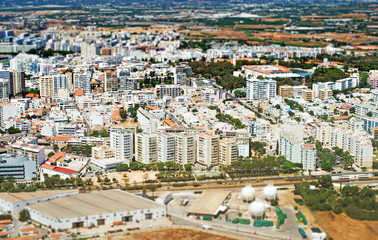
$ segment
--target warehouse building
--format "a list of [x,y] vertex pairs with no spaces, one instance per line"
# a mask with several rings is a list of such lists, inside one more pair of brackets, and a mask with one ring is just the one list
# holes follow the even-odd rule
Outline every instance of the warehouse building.
[[84,227],[90,227],[102,225],[109,225],[119,221],[128,222],[139,220],[138,221],[161,218],[166,216],[166,206],[150,200],[119,190],[110,190],[74,195],[55,199],[43,202],[32,204],[27,207],[30,213],[32,220],[55,229],[66,229]]
[[225,212],[228,208],[226,204],[228,200],[231,196],[231,192],[224,191],[220,190],[208,190],[200,195],[197,202],[194,203],[187,211],[188,215],[203,216],[210,216],[214,217],[221,213]]
[[24,209],[27,205],[56,198],[61,197],[77,194],[79,192],[76,190],[70,190],[66,191],[58,190],[52,190],[50,191],[25,192],[15,193],[0,193],[0,210],[4,212],[9,212],[15,214],[19,212]]

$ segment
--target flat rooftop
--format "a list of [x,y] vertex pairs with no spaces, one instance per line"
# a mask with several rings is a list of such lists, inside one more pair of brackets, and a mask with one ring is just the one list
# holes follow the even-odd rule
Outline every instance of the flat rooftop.
[[51,190],[47,191],[42,191],[30,192],[10,193],[0,193],[0,198],[8,202],[15,203],[30,200],[39,198],[46,197],[53,195],[69,192],[77,192],[77,190],[65,190],[67,191],[59,190]]
[[226,191],[218,190],[209,190],[209,191],[202,193],[198,199],[198,202],[194,203],[187,211],[191,214],[212,215],[210,216],[216,215],[217,211],[219,208],[231,193]]
[[165,206],[144,198],[119,190],[108,190],[106,191],[102,191],[68,196],[32,204],[31,203],[28,207],[50,217],[61,219],[88,216],[93,215],[135,210],[144,209],[164,207]]

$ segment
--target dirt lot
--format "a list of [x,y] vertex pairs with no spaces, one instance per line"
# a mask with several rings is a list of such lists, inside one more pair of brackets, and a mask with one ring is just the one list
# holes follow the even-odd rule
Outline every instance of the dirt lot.
[[336,240],[339,239],[349,239],[370,240],[374,239],[378,236],[377,221],[361,221],[353,219],[349,217],[344,213],[337,215],[331,212],[318,212],[314,214],[318,222],[326,233],[328,237],[331,237]]
[[[131,184],[138,183],[142,183],[146,180],[156,180],[156,179],[155,175],[160,172],[154,171],[149,171],[145,172],[141,171],[134,171],[130,172],[120,172],[122,173],[116,172],[110,173],[106,173],[107,176],[111,181],[114,177],[121,185],[125,185],[125,179],[127,179],[126,183]],[[96,186],[100,185],[97,181],[97,177],[92,177],[92,180],[94,184],[94,186]],[[101,177],[104,178],[104,176]]]
[[153,240],[157,239],[172,240],[203,240],[232,240],[236,238],[228,237],[221,235],[210,233],[203,231],[189,229],[181,228],[171,228],[169,229],[165,229],[149,231],[131,233],[130,235],[122,234],[115,235],[111,236],[106,236],[99,239],[108,240]]

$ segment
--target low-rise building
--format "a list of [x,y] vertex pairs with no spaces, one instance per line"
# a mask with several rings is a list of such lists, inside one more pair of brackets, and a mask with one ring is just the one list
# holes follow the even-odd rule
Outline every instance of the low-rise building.
[[[119,190],[109,190],[75,195],[53,199],[49,201],[34,203],[27,206],[32,220],[55,229],[68,229],[85,227],[86,228],[93,226],[110,225],[116,222],[129,222],[158,219],[166,216],[166,206],[150,200]],[[57,209],[64,209],[64,211],[57,211]]]

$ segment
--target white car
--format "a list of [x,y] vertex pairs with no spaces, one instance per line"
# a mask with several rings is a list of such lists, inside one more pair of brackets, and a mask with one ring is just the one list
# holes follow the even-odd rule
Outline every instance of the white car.
[[207,230],[211,230],[212,229],[211,226],[205,225],[203,225],[203,229]]

